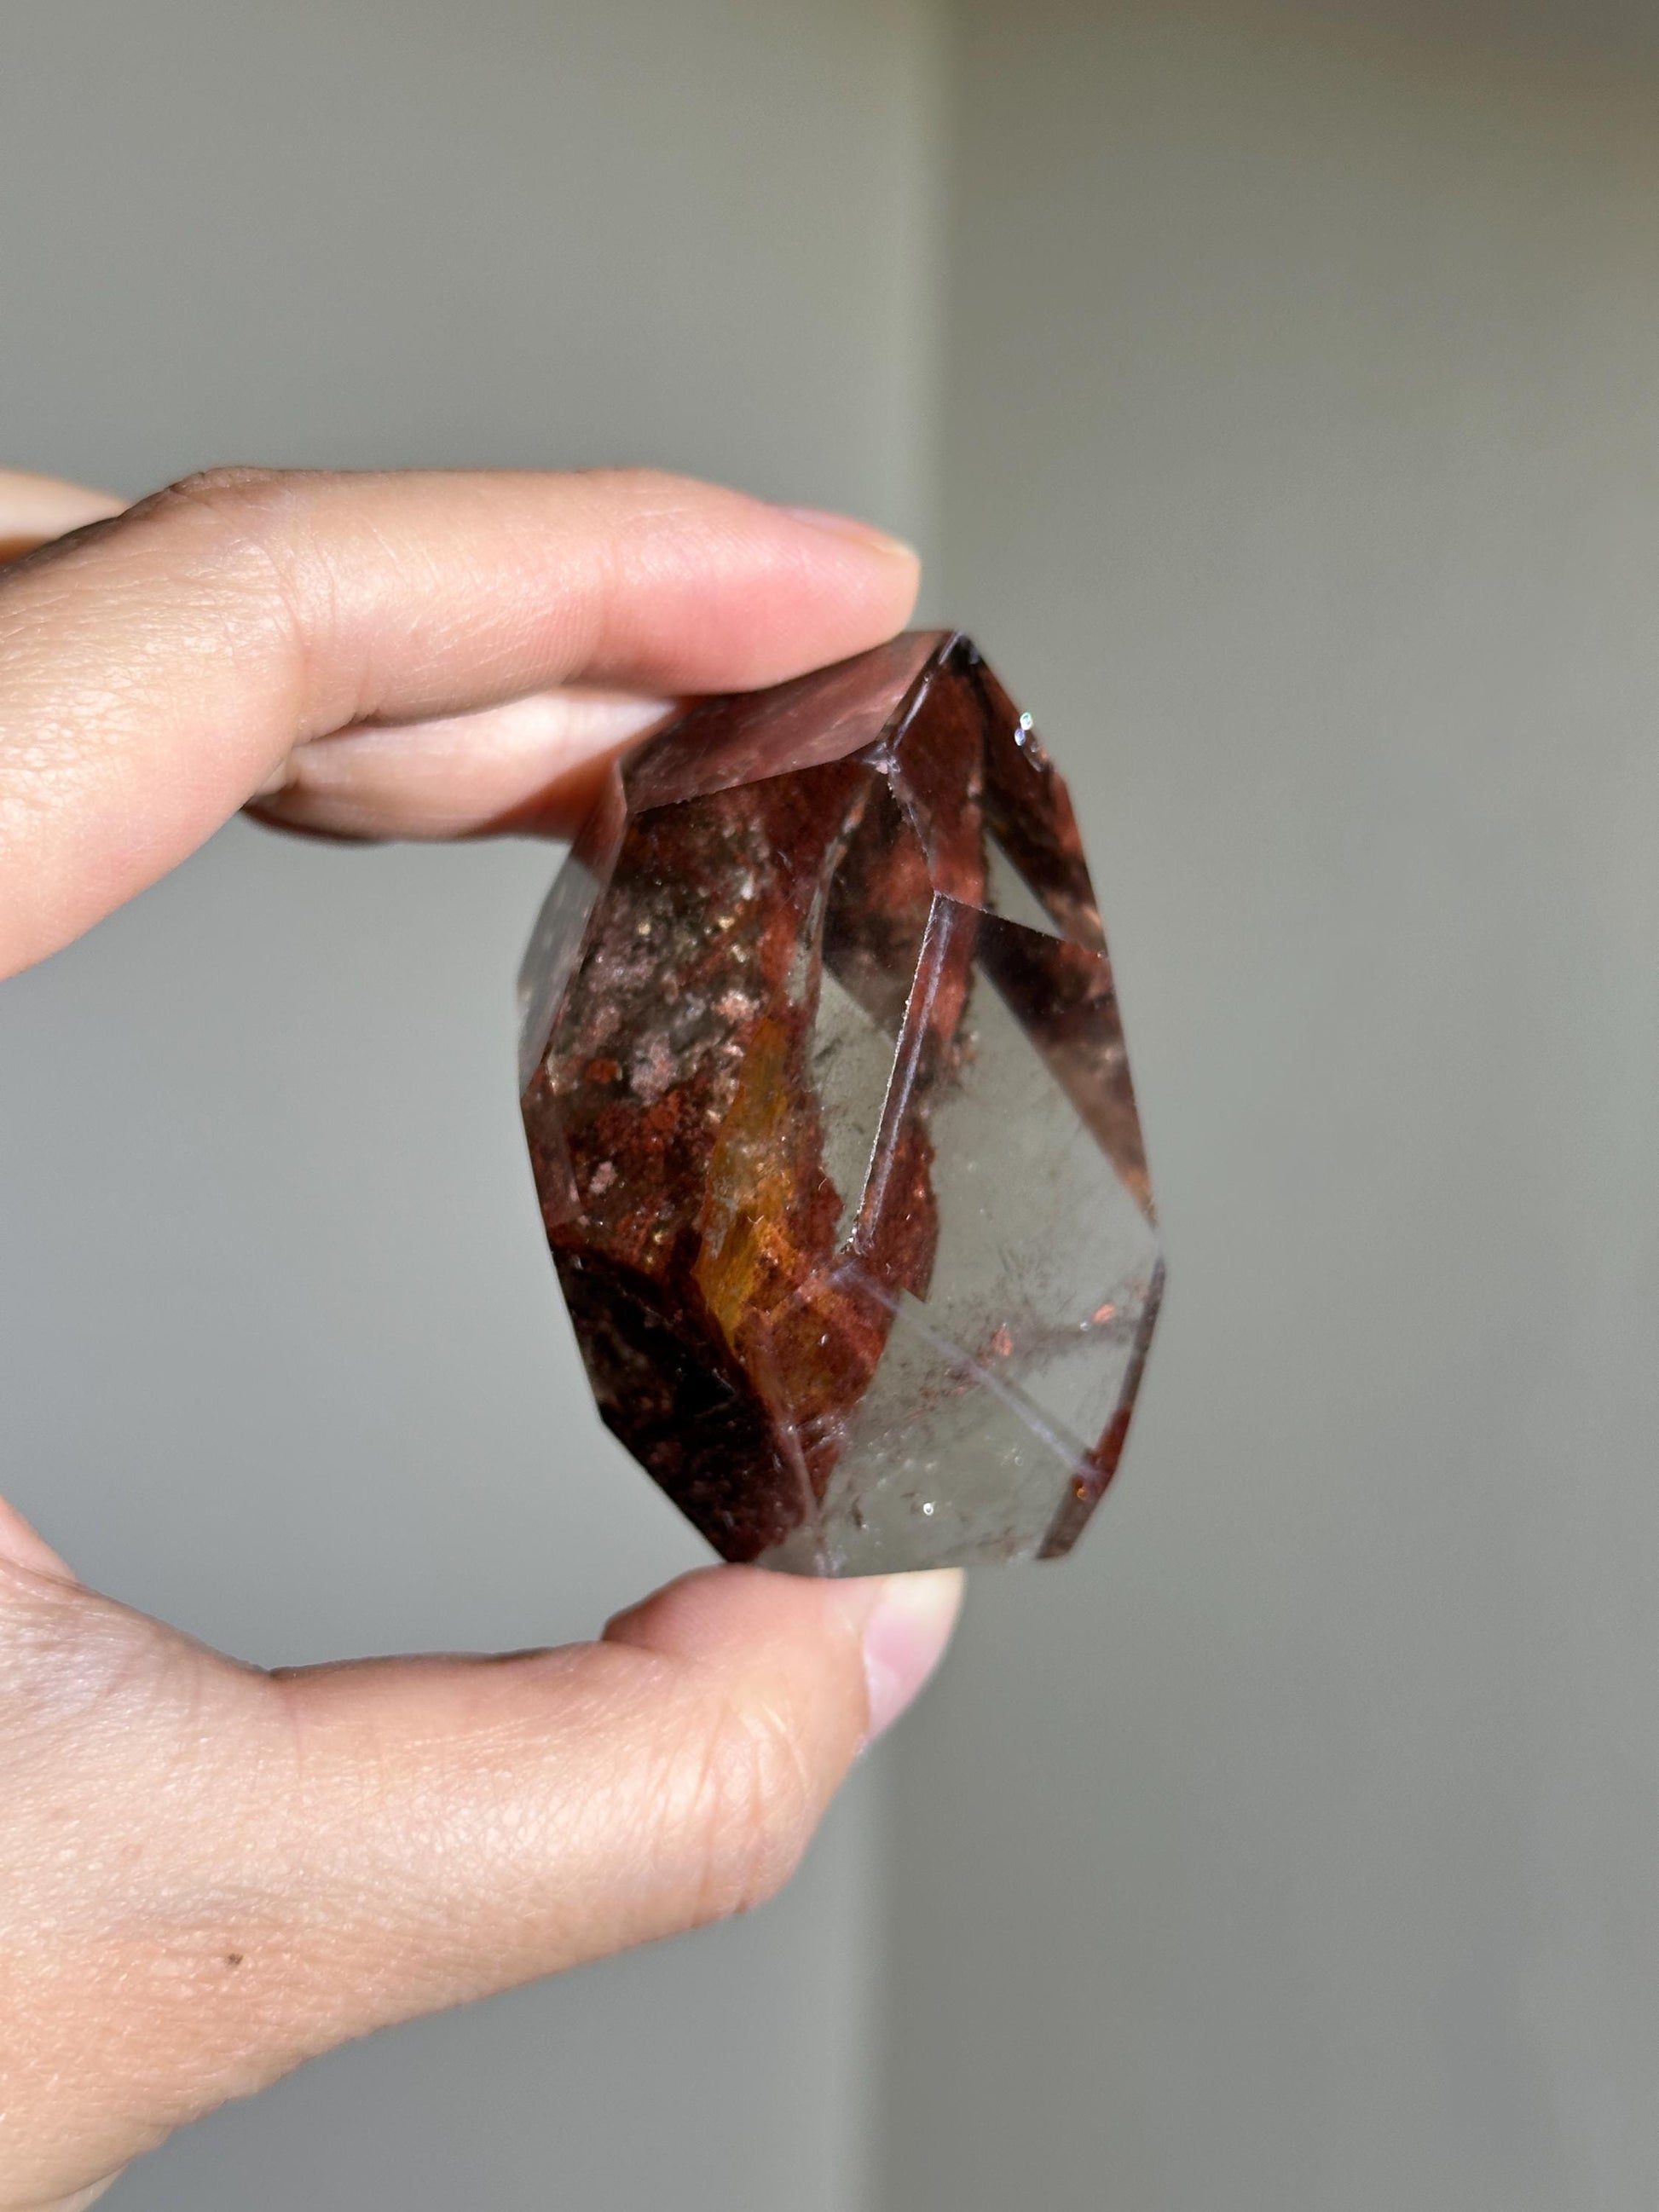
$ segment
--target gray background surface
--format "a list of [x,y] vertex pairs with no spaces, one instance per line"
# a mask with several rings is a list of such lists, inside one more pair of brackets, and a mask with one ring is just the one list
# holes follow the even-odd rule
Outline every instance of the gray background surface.
[[[112,2200],[133,2207],[765,2207],[765,2212],[1303,2212],[1650,2207],[1659,2195],[1659,1510],[1653,1484],[1659,1378],[1659,40],[1649,9],[1553,0],[1341,0],[1340,5],[720,0],[296,0],[231,12],[198,0],[0,0],[0,414],[9,459],[135,489],[205,460],[658,460],[872,514],[938,543],[934,608],[972,624],[1073,774],[1108,909],[1172,1261],[1170,1304],[1121,1485],[1069,1567],[977,1581],[959,1653],[879,1778],[864,1777],[793,1893],[758,1919],[363,2045],[169,2146]],[[256,1659],[578,1633],[696,1547],[604,1442],[586,1406],[527,1200],[510,1094],[508,981],[551,855],[526,848],[342,855],[231,830],[186,872],[0,999],[0,1376],[5,1484],[93,1578]]]
[[1171,1290],[1129,1459],[1088,1546],[1041,1593],[983,1577],[957,1661],[896,1762],[892,2111],[881,2203],[894,2211],[1372,2212],[1646,2207],[1659,2200],[1659,88],[1632,28],[1592,9],[1024,5],[962,9],[941,531],[948,591],[1072,763],[1109,917],[1170,1251]]

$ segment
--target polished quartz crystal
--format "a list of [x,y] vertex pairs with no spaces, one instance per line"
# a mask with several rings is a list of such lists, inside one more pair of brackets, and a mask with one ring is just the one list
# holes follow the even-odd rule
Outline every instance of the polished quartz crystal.
[[1161,1273],[1146,1164],[1105,941],[1068,794],[1030,727],[965,637],[921,632],[792,684],[702,703],[616,769],[543,909],[522,975],[522,1105],[545,1230],[604,1420],[723,1557],[817,1575],[849,1575],[1068,1551],[1117,1467],[1158,1302]]

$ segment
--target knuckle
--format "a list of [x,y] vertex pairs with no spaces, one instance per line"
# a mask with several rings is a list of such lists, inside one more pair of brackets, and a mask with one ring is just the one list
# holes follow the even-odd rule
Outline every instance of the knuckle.
[[197,471],[175,481],[132,512],[134,517],[195,528],[206,525],[220,546],[257,548],[268,553],[290,525],[303,477],[297,472],[252,467],[221,467]]
[[198,568],[215,592],[227,594],[254,620],[286,640],[305,636],[313,606],[317,562],[313,553],[307,507],[317,482],[315,472],[231,465],[206,469],[181,477],[129,513],[129,522],[151,521],[179,533],[182,544],[191,546],[183,565]]
[[798,1731],[787,1711],[763,1697],[732,1698],[723,1700],[713,1720],[698,1787],[703,1846],[699,1919],[712,1920],[749,1911],[775,1895],[795,1871],[817,1823],[818,1799]]
[[250,466],[221,466],[196,471],[172,483],[155,496],[157,502],[174,508],[204,509],[210,513],[240,519],[264,509],[293,480],[290,471]]
[[305,512],[317,484],[316,472],[229,465],[208,469],[179,478],[128,512],[128,523],[151,522],[208,539],[210,559],[216,562],[244,552],[270,562],[304,533]]

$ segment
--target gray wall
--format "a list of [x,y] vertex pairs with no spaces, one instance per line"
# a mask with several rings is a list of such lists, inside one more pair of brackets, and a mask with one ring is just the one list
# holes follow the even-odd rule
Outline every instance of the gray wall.
[[[928,210],[921,23],[881,0],[563,0],[0,1],[0,440],[9,460],[137,491],[194,465],[234,458],[306,463],[660,461],[915,527],[919,283]],[[0,1460],[5,1486],[93,1581],[260,1662],[425,1646],[513,1647],[592,1632],[610,1608],[702,1556],[690,1533],[599,1431],[577,1373],[537,1224],[513,1103],[512,987],[520,947],[556,855],[530,848],[360,854],[285,843],[236,825],[181,875],[0,998]],[[121,2185],[127,2212],[388,2206],[841,2212],[860,2195],[872,1803],[859,1789],[787,1900],[757,1920],[356,2049],[176,2142]]]
[[1271,9],[969,0],[961,7],[942,520],[948,589],[1075,775],[1111,929],[1170,1254],[1170,1301],[1121,1482],[1076,1560],[1044,1580],[980,1578],[957,1661],[897,1761],[884,2205],[894,2212],[1302,2212],[1649,2207],[1659,2199],[1659,83],[1640,11],[1538,6]]

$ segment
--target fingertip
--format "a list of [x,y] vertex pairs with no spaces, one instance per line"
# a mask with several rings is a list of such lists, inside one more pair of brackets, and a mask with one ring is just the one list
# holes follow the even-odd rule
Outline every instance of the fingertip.
[[955,1569],[840,1581],[774,1574],[753,1567],[703,1569],[682,1579],[607,1625],[605,1640],[641,1646],[680,1658],[750,1666],[770,1665],[783,1646],[824,1681],[835,1671],[854,1681],[864,1707],[860,1740],[866,1746],[885,1733],[910,1706],[938,1668],[954,1631],[964,1592],[964,1577]]
[[839,1591],[854,1587],[774,1573],[753,1565],[719,1565],[693,1570],[611,1620],[604,1629],[603,1641],[649,1649],[676,1658],[708,1661],[727,1653],[744,1653],[776,1641],[839,1638],[846,1628]]
[[[771,510],[786,518],[804,550],[804,557],[814,575],[822,574],[828,553],[838,586],[846,597],[848,615],[854,625],[847,643],[817,656],[818,661],[843,657],[884,642],[905,627],[915,611],[921,580],[921,557],[913,546],[862,519],[826,510],[791,506]],[[815,611],[823,619],[822,605]],[[785,674],[801,672],[792,667]]]
[[780,510],[797,520],[849,542],[884,560],[898,562],[921,575],[921,556],[912,544],[859,518],[836,512],[804,506],[787,505]]
[[954,1632],[965,1587],[961,1570],[943,1570],[890,1577],[865,1622],[863,1641],[868,1709],[866,1743],[876,1741],[909,1708],[937,1669]]
[[751,690],[781,682],[879,645],[902,629],[914,611],[920,586],[921,562],[913,547],[864,520],[822,509],[774,503],[738,489],[647,471],[599,472],[584,481],[586,495],[610,527],[612,548],[609,612],[595,664],[606,678],[690,695]]

